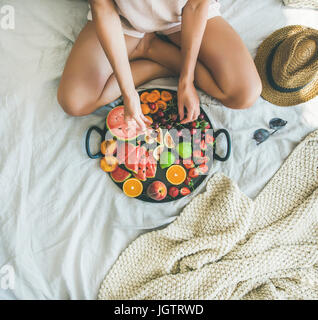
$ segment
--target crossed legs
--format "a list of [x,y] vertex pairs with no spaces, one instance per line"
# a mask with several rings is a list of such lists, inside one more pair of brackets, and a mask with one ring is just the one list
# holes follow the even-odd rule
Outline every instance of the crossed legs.
[[[261,82],[253,61],[246,47],[238,35],[224,19],[219,17],[208,20],[204,35],[195,72],[195,85],[208,94],[216,98],[226,106],[235,109],[240,109],[252,106],[261,93]],[[80,34],[67,61],[58,90],[58,101],[66,113],[75,116],[83,116],[91,113],[100,107],[112,101],[121,95],[115,76],[98,39],[92,22],[88,22]],[[161,40],[153,34],[148,34],[142,39],[125,36],[127,51],[130,61],[133,78],[136,87],[153,79],[178,75],[181,67],[180,32],[169,35],[171,43]]]

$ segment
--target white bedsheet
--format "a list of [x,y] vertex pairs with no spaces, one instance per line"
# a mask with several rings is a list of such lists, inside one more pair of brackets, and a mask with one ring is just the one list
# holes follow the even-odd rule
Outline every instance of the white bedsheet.
[[[98,161],[89,160],[84,149],[84,138],[87,128],[96,124],[102,126],[103,117],[95,115],[79,118],[68,117],[59,107],[56,98],[56,90],[63,67],[73,42],[86,21],[87,2],[83,0],[26,0],[0,0],[0,7],[6,4],[14,5],[16,15],[16,27],[14,31],[0,30],[0,266],[11,265],[15,271],[15,290],[0,290],[0,299],[95,299],[101,281],[122,250],[140,234],[171,222],[190,198],[170,204],[149,204],[125,197],[109,178],[99,170]],[[225,108],[203,96],[203,100],[216,128],[226,128],[231,132],[233,144],[233,154],[227,163],[215,162],[214,171],[222,171],[237,182],[246,194],[253,197],[260,191],[295,146],[311,131],[318,128],[318,102],[317,98],[301,106],[290,108],[276,107],[261,99],[249,110],[236,112]],[[285,9],[279,0],[222,0],[224,16],[240,34],[254,56],[260,42],[273,31],[285,25],[300,24],[318,28],[318,12],[313,10]],[[288,126],[257,148],[251,137],[255,129],[266,126],[272,117],[281,117],[288,121]],[[174,86],[176,81],[158,80],[154,84]],[[0,283],[3,276],[0,272]]]

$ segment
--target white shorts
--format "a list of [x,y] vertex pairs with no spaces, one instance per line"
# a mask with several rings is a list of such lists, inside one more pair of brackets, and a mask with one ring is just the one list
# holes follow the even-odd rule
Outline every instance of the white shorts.
[[[121,21],[124,34],[130,36],[138,38],[143,38],[145,34],[144,32],[141,32],[133,28],[127,21],[127,20],[121,17]],[[221,16],[220,10],[220,6],[219,1],[218,3],[217,0],[210,4],[208,11],[208,19],[215,18],[213,17]],[[165,35],[167,35],[178,32],[181,30],[181,23],[175,23],[174,26],[167,29],[166,30],[157,32],[157,33]],[[88,12],[87,19],[92,22],[92,13],[90,7]]]

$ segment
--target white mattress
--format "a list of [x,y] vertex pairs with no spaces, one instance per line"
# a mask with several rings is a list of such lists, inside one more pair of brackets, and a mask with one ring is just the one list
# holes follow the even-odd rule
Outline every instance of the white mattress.
[[[149,204],[126,198],[114,184],[99,170],[98,161],[89,160],[84,149],[84,138],[87,128],[94,124],[103,125],[103,117],[96,114],[81,118],[68,117],[59,107],[56,98],[56,90],[63,67],[73,42],[86,21],[87,2],[82,0],[29,0],[28,4],[20,0],[9,0],[16,10],[16,31],[0,31],[0,230],[0,266],[11,265],[15,271],[15,290],[0,290],[0,299],[95,299],[101,281],[122,250],[140,234],[171,222],[190,198],[170,204]],[[290,108],[276,107],[261,99],[249,110],[237,112],[224,108],[210,99],[202,98],[216,128],[226,128],[231,132],[233,143],[233,154],[227,163],[215,162],[214,171],[221,171],[236,181],[246,194],[253,197],[262,189],[294,147],[311,131],[318,128],[318,102],[317,98],[301,106]],[[318,12],[313,10],[284,9],[280,0],[223,0],[222,11],[225,17],[240,34],[253,55],[261,41],[273,31],[285,25],[300,24],[318,28]],[[265,143],[257,147],[251,137],[255,129],[266,126],[272,117],[280,117],[288,121],[288,126]],[[174,86],[175,81],[160,80],[154,84]],[[0,8],[6,1],[0,0]]]

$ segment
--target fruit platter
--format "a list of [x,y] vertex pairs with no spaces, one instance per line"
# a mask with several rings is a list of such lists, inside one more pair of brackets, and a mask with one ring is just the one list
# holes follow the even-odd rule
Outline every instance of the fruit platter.
[[[177,92],[172,90],[163,89],[139,90],[141,110],[150,123],[144,132],[139,129],[136,124],[127,124],[124,119],[124,106],[121,98],[110,104],[110,110],[107,115],[104,129],[94,126],[89,129],[86,136],[86,150],[89,157],[93,159],[100,158],[100,168],[110,176],[126,196],[149,202],[167,202],[176,200],[191,194],[204,180],[210,172],[214,160],[225,161],[230,157],[231,149],[231,142],[229,132],[224,129],[214,131],[210,119],[201,107],[200,114],[197,120],[186,124],[182,124],[178,115]],[[90,148],[90,136],[94,130],[101,136],[100,151],[96,154],[92,154]],[[224,134],[227,142],[227,150],[225,156],[221,157],[216,152],[216,139],[220,134]]]

